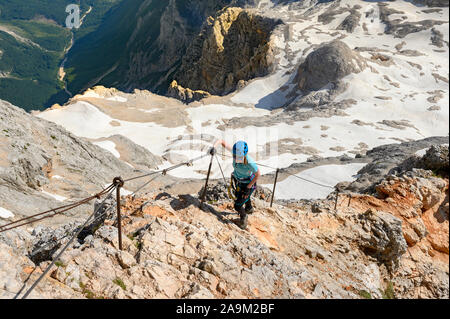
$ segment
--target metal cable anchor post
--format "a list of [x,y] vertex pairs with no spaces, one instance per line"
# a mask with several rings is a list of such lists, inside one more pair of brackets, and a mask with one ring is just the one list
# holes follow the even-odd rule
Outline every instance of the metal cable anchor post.
[[214,157],[216,153],[216,152],[215,148],[211,148],[208,153],[211,155],[211,158],[209,166],[206,180],[203,193],[201,197],[201,204],[204,204],[207,192],[207,187],[209,182],[211,170],[213,162]]
[[270,206],[272,209],[273,205],[273,204],[275,193],[277,182],[278,181],[279,169],[277,168],[275,176],[275,179],[273,188],[271,201]]
[[119,250],[123,251],[122,242],[122,233],[121,212],[121,197],[120,190],[124,185],[124,181],[121,177],[118,177],[114,178],[113,183],[115,185],[116,189],[116,194],[117,210],[117,214],[118,234]]

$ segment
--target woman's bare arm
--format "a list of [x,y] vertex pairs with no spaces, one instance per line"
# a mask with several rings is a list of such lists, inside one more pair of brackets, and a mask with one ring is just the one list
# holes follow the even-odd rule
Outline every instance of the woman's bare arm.
[[218,145],[222,145],[225,148],[231,152],[232,150],[232,146],[223,140],[219,140],[215,142],[214,147],[215,149]]
[[261,173],[259,169],[258,170],[255,174],[255,176],[250,184],[249,183],[247,187],[250,189],[252,188],[257,181],[258,179],[261,175]]

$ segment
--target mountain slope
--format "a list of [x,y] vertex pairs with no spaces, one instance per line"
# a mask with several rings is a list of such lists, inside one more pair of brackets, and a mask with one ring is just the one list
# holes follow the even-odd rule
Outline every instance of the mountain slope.
[[23,0],[11,1],[1,0],[0,5],[0,98],[8,101],[29,111],[33,109],[44,109],[56,103],[64,103],[70,96],[64,89],[64,84],[58,71],[66,53],[71,45],[71,41],[76,41],[96,29],[110,8],[121,0],[83,0],[79,1],[82,24],[80,29],[73,29],[71,33],[65,26],[67,14],[65,8],[74,1],[64,0],[51,1],[31,0]]
[[240,5],[255,4],[254,1],[242,0],[191,1],[185,0],[155,1],[146,1],[126,0],[103,24],[99,30],[74,46],[68,57],[69,90],[78,93],[95,85],[102,85],[108,87],[114,87],[126,91],[134,89],[146,89],[155,92],[165,93],[173,79],[172,74],[178,68],[187,48],[200,30],[202,25],[208,17],[228,5]]
[[[333,197],[311,203],[291,203],[288,207],[279,205],[269,208],[268,198],[255,200],[255,213],[250,216],[248,231],[243,231],[235,225],[237,216],[232,212],[232,204],[227,199],[212,202],[213,198],[221,197],[225,189],[223,184],[208,193],[209,203],[202,206],[197,198],[191,195],[172,196],[166,192],[153,192],[137,197],[123,197],[122,202],[124,251],[119,251],[114,217],[110,216],[97,231],[67,250],[50,273],[33,292],[31,298],[105,298],[109,299],[178,298],[186,299],[227,298],[361,299],[428,298],[448,298],[448,179],[432,177],[429,171],[416,171],[404,171],[405,177],[389,176],[379,184],[380,197],[351,193],[341,196],[336,209]],[[0,239],[0,261],[10,259],[14,263],[0,263],[0,285],[5,283],[0,295],[8,299],[18,292],[28,274],[38,265],[37,272],[31,275],[33,281],[50,262],[44,260],[34,263],[26,256],[51,241],[54,236],[66,233],[69,229],[54,230],[42,227],[35,230],[32,239],[25,231],[17,230]],[[22,250],[14,248],[17,243]],[[64,240],[55,248],[61,247]]]
[[[121,174],[133,176],[139,172],[157,167],[160,160],[147,151],[140,148],[130,141],[124,138],[127,149],[129,155],[121,160],[102,148],[72,134],[68,132],[62,127],[38,118],[7,102],[0,100],[0,207],[14,213],[15,218],[31,215],[39,211],[45,211],[52,207],[62,206],[64,202],[85,198],[102,190],[104,186],[111,183],[113,178]],[[133,158],[133,152],[139,153],[139,159]],[[74,211],[80,213],[83,209]]]
[[[201,101],[185,105],[176,100],[139,90],[129,93],[97,87],[75,98],[60,109],[43,112],[39,116],[62,125],[75,134],[89,138],[108,138],[115,134],[125,135],[139,145],[164,158],[166,166],[198,156],[200,150],[206,150],[214,139],[221,137],[231,143],[243,139],[248,141],[251,155],[260,163],[271,167],[286,168],[294,164],[322,158],[345,156],[352,158],[363,156],[368,150],[384,144],[407,142],[433,136],[444,136],[448,134],[448,23],[445,19],[449,8],[429,9],[406,2],[373,3],[345,0],[313,5],[297,2],[258,8],[255,13],[273,19],[282,19],[284,23],[272,32],[274,59],[274,71],[268,75],[251,80],[235,92],[220,97],[210,96]],[[170,173],[178,177],[204,178],[208,160],[194,164],[195,171],[181,169]],[[358,12],[362,15],[353,30],[339,27]],[[231,173],[232,168],[227,158],[222,158],[226,177]],[[262,167],[262,173],[273,173],[274,169]],[[396,11],[406,18],[399,24]],[[352,166],[350,177],[358,172],[357,166]],[[186,66],[186,74],[199,72]],[[326,173],[315,178],[327,180]],[[89,128],[79,123],[93,123]],[[214,172],[214,178],[220,177],[220,172]],[[373,46],[382,39],[382,46]],[[233,60],[232,56],[225,61]]]

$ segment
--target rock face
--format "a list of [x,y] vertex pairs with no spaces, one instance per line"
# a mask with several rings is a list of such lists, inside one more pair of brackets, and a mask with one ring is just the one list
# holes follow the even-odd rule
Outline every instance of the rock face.
[[[130,176],[136,175],[136,170],[118,159],[109,152],[89,142],[70,133],[61,127],[32,115],[6,102],[0,100],[0,206],[15,213],[16,217],[29,215],[64,205],[59,201],[42,191],[74,200],[88,197],[102,190],[105,185],[111,183],[113,178],[119,175]],[[137,153],[142,161],[152,163],[153,158],[149,156],[150,152]],[[73,211],[78,212],[86,211],[86,208]],[[129,146],[133,149],[131,141],[126,141]],[[145,168],[149,168],[148,163]]]
[[267,75],[273,62],[273,51],[270,38],[273,30],[280,22],[254,14],[250,11],[235,7],[221,10],[215,18],[210,17],[199,35],[188,49],[179,70],[174,77],[181,86],[195,90],[203,90],[215,95],[223,95],[235,90],[239,81],[245,81],[257,77]]
[[376,212],[369,210],[358,217],[363,225],[363,229],[368,230],[368,236],[362,236],[361,245],[368,250],[368,253],[376,256],[376,258],[382,262],[386,263],[388,268],[395,270],[398,268],[400,259],[407,249],[407,245],[402,232],[402,221],[388,213],[382,212]]
[[[242,231],[235,224],[237,216],[232,213],[232,203],[225,198],[201,207],[199,200],[191,195],[147,194],[139,198],[123,198],[122,205],[123,213],[124,251],[118,251],[117,230],[114,219],[108,219],[93,233],[69,248],[51,272],[51,278],[44,279],[34,292],[33,297],[52,298],[161,298],[364,298],[368,295],[374,298],[448,298],[448,239],[446,251],[440,247],[444,242],[446,227],[448,236],[448,198],[445,194],[449,180],[412,177],[408,179],[399,179],[393,184],[388,181],[379,187],[387,194],[380,198],[354,193],[350,203],[340,200],[335,214],[333,198],[316,202],[316,210],[300,205],[269,207],[268,202],[254,199],[255,213],[250,216],[248,231]],[[8,297],[19,288],[35,265],[24,255],[32,240],[25,230],[17,230],[8,241],[0,236],[0,273],[8,275],[9,282],[0,281],[0,296]],[[408,231],[413,228],[422,238],[415,244],[408,243]],[[51,238],[55,232],[41,227],[36,233],[40,239]],[[417,191],[407,191],[414,183],[424,185],[429,182],[429,195],[422,186],[417,186]],[[33,281],[49,262],[43,261],[31,277]],[[423,208],[417,202],[429,203],[432,207],[422,215]],[[421,212],[415,218],[405,215],[414,208]],[[435,217],[434,209],[442,206],[443,217]],[[14,263],[1,262],[13,257]],[[56,232],[64,233],[61,227]]]
[[[393,174],[400,174],[404,172],[416,168],[433,169],[441,167],[445,168],[448,163],[448,157],[445,157],[445,150],[449,148],[441,145],[449,143],[448,137],[433,137],[418,141],[406,142],[399,144],[384,145],[373,149],[367,152],[366,156],[372,161],[359,172],[357,180],[348,186],[347,190],[360,193],[371,192],[375,192],[375,187],[383,180],[386,175]],[[413,154],[424,149],[429,149],[426,156],[420,157]],[[434,150],[443,150],[442,151],[432,151]]]
[[192,102],[201,100],[204,98],[212,96],[208,92],[200,90],[194,91],[188,88],[187,89],[182,87],[183,86],[178,85],[177,81],[174,80],[171,84],[168,90],[167,95],[174,98],[181,100],[183,102],[188,104]]
[[448,7],[449,5],[449,1],[445,0],[414,0],[413,2],[417,4],[421,4],[426,5],[430,7]]
[[352,73],[360,73],[366,66],[364,60],[360,57],[358,53],[353,51],[342,41],[337,40],[332,42],[324,44],[308,55],[306,59],[301,65],[297,74],[296,81],[300,90],[305,91],[316,91],[321,89],[330,83],[335,84],[344,77]]

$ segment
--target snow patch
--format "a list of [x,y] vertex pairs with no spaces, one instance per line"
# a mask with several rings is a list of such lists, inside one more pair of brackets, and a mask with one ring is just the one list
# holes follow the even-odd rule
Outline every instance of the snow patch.
[[[356,163],[355,164],[341,165],[328,165],[320,166],[301,172],[297,176],[322,184],[331,186],[332,187],[341,182],[350,182],[356,179],[355,174],[365,166],[368,164]],[[277,184],[275,196],[276,199],[283,199],[287,200],[292,199],[324,199],[334,191],[334,190],[305,181],[292,176],[291,176]],[[262,186],[272,189],[274,184],[267,184]]]
[[253,104],[259,108],[271,110],[280,107],[287,102],[284,92],[278,90],[289,81],[290,75],[286,75],[284,71],[282,71],[270,76],[252,81],[252,82],[231,98],[231,102],[239,104]]
[[40,191],[44,194],[50,197],[51,197],[56,200],[62,202],[66,200],[67,200],[67,198],[62,196],[50,193],[45,191]]
[[117,151],[115,142],[109,141],[103,141],[101,142],[96,142],[92,143],[112,153],[116,158],[120,158],[120,153]]
[[14,216],[14,214],[8,210],[4,208],[0,207],[0,218],[5,219],[13,218]]
[[255,117],[262,116],[270,114],[270,111],[253,108],[247,108],[230,106],[219,104],[210,104],[197,107],[187,108],[186,111],[193,122],[196,121],[205,122],[210,121],[214,121],[226,119],[231,119],[235,117]]
[[120,96],[114,96],[106,99],[109,101],[114,101],[124,103],[128,101],[129,100],[125,98]]

